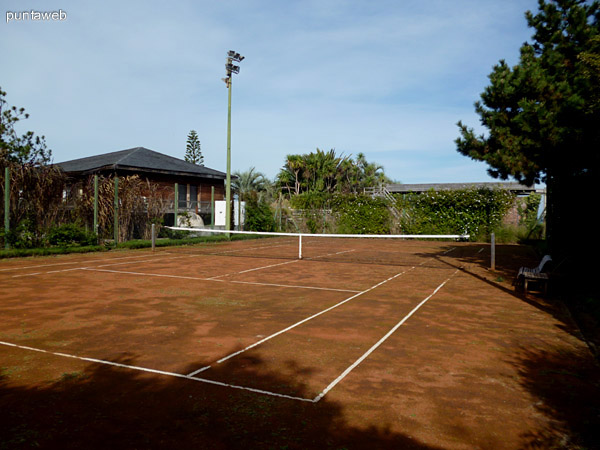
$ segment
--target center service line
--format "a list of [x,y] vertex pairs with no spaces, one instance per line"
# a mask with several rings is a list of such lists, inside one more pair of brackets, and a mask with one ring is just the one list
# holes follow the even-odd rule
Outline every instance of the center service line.
[[[258,341],[243,349],[226,356],[217,361],[217,365],[221,363],[253,348],[302,324],[309,321],[346,303],[398,277],[415,268],[414,266],[411,268],[396,274],[374,285],[369,288],[358,293],[330,307],[319,312],[289,326],[265,338]],[[213,366],[209,365],[188,374],[190,377],[211,368]]]
[[341,374],[321,392],[318,396],[313,399],[313,402],[316,403],[322,399],[327,393],[341,381],[355,368],[371,354],[382,344],[401,326],[419,309],[439,291],[460,269],[457,269],[452,275],[438,286],[428,297],[423,300],[399,322],[384,336]]

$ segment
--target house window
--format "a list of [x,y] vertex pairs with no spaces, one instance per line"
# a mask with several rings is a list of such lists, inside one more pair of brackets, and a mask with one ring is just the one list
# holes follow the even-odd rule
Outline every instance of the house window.
[[180,184],[178,188],[178,209],[187,209],[187,185],[184,184]]
[[197,186],[193,185],[188,185],[189,193],[189,205],[190,209],[195,210],[197,205],[198,197],[198,190]]

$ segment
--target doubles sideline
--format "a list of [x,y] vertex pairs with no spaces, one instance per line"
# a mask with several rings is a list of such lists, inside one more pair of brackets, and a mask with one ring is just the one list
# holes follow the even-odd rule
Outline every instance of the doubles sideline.
[[[108,365],[116,367],[195,381],[218,386],[248,391],[259,394],[299,401],[317,403],[380,346],[412,316],[436,294],[461,270],[457,268],[450,276],[434,289],[434,291],[417,305],[395,325],[378,341],[345,370],[320,393],[312,399],[289,395],[243,386],[236,385],[198,377],[194,375],[212,366],[202,368],[187,375],[109,361],[57,352],[0,341],[0,345],[16,348],[94,363]],[[219,360],[218,364],[222,362],[259,345],[326,312],[343,304],[392,280],[414,268],[412,268],[397,274],[331,307],[292,325],[237,352],[231,354]]]

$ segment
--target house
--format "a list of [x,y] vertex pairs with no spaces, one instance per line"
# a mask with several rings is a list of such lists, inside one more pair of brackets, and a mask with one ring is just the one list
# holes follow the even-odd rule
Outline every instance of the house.
[[[214,191],[214,201],[223,200],[225,196],[225,186],[226,174],[222,172],[192,163],[142,147],[138,147],[77,159],[56,164],[66,173],[72,184],[88,179],[90,175],[119,176],[126,176],[137,175],[144,180],[157,184],[165,188],[174,197],[176,184],[178,195],[177,211],[194,213],[202,217],[210,222],[211,206],[211,198]],[[174,203],[167,212],[172,214],[174,210]]]

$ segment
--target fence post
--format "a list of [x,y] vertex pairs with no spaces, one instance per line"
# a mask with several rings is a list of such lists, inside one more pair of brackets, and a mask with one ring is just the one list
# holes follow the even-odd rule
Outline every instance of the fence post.
[[5,248],[8,249],[9,247],[8,238],[8,234],[10,227],[10,171],[9,167],[5,167],[5,176],[4,199],[4,223],[5,235],[4,239],[5,243]]
[[151,245],[153,253],[155,251],[156,239],[156,228],[154,223],[152,223],[151,228]]
[[94,175],[94,205],[93,226],[93,230],[97,237],[99,240],[98,231],[98,179],[98,175]]
[[495,272],[496,252],[495,237],[495,233],[493,232],[492,231],[491,238],[491,270]]
[[118,241],[119,222],[118,215],[119,208],[118,189],[118,178],[115,174],[114,183],[114,244],[116,248]]
[[215,229],[214,228],[215,222],[215,216],[214,218],[215,210],[215,191],[214,186],[211,186],[211,228]]
[[178,204],[179,200],[178,187],[178,183],[175,183],[174,186],[174,226],[178,228]]

